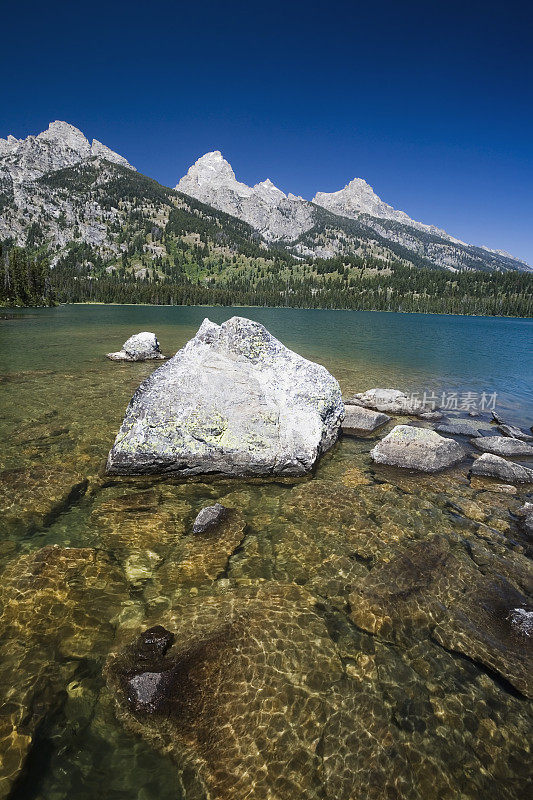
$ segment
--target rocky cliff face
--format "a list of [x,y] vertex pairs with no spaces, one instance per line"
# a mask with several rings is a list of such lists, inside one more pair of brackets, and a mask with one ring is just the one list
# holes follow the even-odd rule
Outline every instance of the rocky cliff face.
[[292,194],[286,195],[268,179],[251,187],[236,180],[235,174],[231,166],[223,157],[220,151],[215,151],[206,154],[196,161],[177,185],[176,189],[216,208],[239,218],[251,225],[268,241],[292,242],[314,225],[313,209],[310,203]]
[[[218,150],[200,157],[172,191],[137,173],[126,159],[95,139],[90,142],[79,129],[63,121],[52,122],[45,132],[19,140],[12,136],[0,140],[0,241],[47,248],[54,264],[64,249],[82,243],[95,248],[104,262],[131,251],[135,235],[147,237],[143,252],[154,259],[169,255],[159,241],[150,241],[152,225],[162,231],[174,207],[187,207],[193,216],[180,222],[186,247],[195,246],[190,237],[197,232],[199,214],[215,222],[217,247],[225,257],[239,252],[254,239],[254,247],[303,259],[315,257],[327,259],[334,256],[368,258],[409,265],[451,269],[529,270],[528,265],[504,252],[468,245],[435,227],[417,222],[382,201],[365,181],[356,178],[338,192],[317,194],[312,202],[280,190],[268,179],[250,187],[236,179],[233,169]],[[205,205],[201,210],[189,208],[199,201]],[[143,219],[152,221],[145,231]]]
[[15,186],[33,181],[46,173],[74,165],[97,155],[109,161],[133,169],[127,160],[94,138],[91,144],[81,131],[74,126],[62,121],[51,122],[47,130],[35,136],[30,135],[25,139],[19,140],[12,136],[0,140],[0,174],[5,180],[9,177]]
[[364,179],[354,178],[341,190],[332,193],[318,192],[312,202],[336,214],[358,220],[363,215],[368,215],[375,218],[395,221],[412,228],[436,235],[459,244],[466,244],[452,237],[444,231],[432,225],[428,225],[411,219],[405,212],[395,209],[381,199]]
[[[311,203],[292,194],[286,195],[268,179],[251,187],[236,180],[233,169],[218,150],[199,158],[176,186],[177,190],[235,216],[251,225],[268,242],[283,242],[297,256],[328,258],[340,255],[354,255],[396,259],[425,266],[437,266],[452,270],[464,268],[489,270],[528,269],[528,265],[504,252],[469,245],[434,226],[419,222],[381,200],[365,180],[356,177],[341,190],[332,193],[318,192]],[[353,220],[357,225],[349,225],[348,220]]]

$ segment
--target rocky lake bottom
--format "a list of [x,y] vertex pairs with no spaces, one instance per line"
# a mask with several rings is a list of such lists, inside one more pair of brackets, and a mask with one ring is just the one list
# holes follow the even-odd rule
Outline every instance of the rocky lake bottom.
[[[261,321],[288,346],[328,367],[346,394],[382,385],[409,390],[497,392],[502,413],[514,424],[532,425],[531,321],[265,309],[173,309],[84,306],[13,313],[0,321],[1,456],[0,477],[0,797],[15,800],[165,800],[219,798],[338,800],[439,800],[522,799],[531,779],[531,635],[518,612],[531,610],[531,540],[517,511],[533,494],[529,484],[503,489],[498,481],[468,476],[471,458],[439,474],[425,475],[373,464],[368,452],[402,417],[367,437],[344,436],[320,461],[313,475],[303,479],[258,480],[109,477],[103,472],[106,458],[135,387],[159,365],[152,363],[112,363],[103,356],[138,330],[155,330],[165,354],[171,355],[193,335],[205,315],[218,322],[237,312]],[[139,636],[151,626],[162,626],[176,637],[171,650],[178,702],[149,714],[137,714],[125,700],[124,681],[141,657],[147,669],[160,670],[171,655],[139,653]],[[232,510],[217,533],[192,535],[192,523],[202,507],[218,502]]]

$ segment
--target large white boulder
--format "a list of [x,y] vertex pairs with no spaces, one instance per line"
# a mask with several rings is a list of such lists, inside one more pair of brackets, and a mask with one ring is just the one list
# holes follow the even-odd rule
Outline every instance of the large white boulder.
[[405,425],[396,425],[393,430],[370,451],[371,458],[377,463],[429,472],[434,472],[449,466],[463,459],[466,454],[462,447],[455,441],[441,436],[433,430]]
[[113,474],[175,473],[185,475],[216,473],[235,475],[302,475],[310,471],[318,458],[337,438],[344,412],[339,384],[324,367],[309,361],[288,349],[260,324],[241,317],[234,317],[219,326],[205,319],[195,337],[171,359],[140,385],[129,404],[124,421],[108,458],[107,471]]
[[107,358],[118,361],[141,361],[157,359],[164,359],[158,340],[155,334],[151,332],[141,332],[128,338],[123,345],[121,350],[116,352],[107,354]]

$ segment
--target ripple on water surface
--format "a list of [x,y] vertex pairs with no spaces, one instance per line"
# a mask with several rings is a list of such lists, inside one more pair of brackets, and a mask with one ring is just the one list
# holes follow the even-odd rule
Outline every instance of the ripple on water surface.
[[[189,338],[207,312],[218,322],[230,315],[223,309],[129,309],[108,307],[38,311],[5,321],[2,384],[0,503],[2,509],[0,636],[0,797],[87,800],[104,792],[108,800],[191,798],[421,798],[522,798],[527,784],[531,754],[527,628],[518,626],[513,609],[531,610],[530,542],[517,514],[530,486],[503,493],[491,480],[468,480],[466,463],[437,476],[416,476],[372,464],[368,453],[377,438],[345,438],[323,458],[313,478],[296,481],[181,481],[155,478],[107,479],[102,467],[133,389],[155,368],[153,364],[111,364],[101,354],[118,348],[134,330],[153,329],[170,354]],[[246,310],[297,350],[326,364],[348,392],[386,383],[406,388],[451,380],[455,329],[456,355],[466,328],[445,317],[443,347],[434,344],[435,320],[415,322],[412,363],[406,361],[407,316],[380,315],[252,309]],[[160,623],[177,636],[163,660],[142,666],[156,672],[167,667],[178,684],[175,703],[160,713],[144,714],[132,709],[124,692],[124,678],[139,670],[136,640],[141,631]],[[474,322],[485,331],[485,342],[504,341],[502,356],[511,375],[505,397],[511,420],[525,426],[529,412],[523,397],[523,321]],[[216,535],[192,536],[192,523],[200,508],[218,501],[234,510]],[[464,369],[481,388],[487,360],[476,371],[463,355],[456,383],[464,385]],[[503,381],[500,361],[486,380]],[[426,366],[420,355],[424,335],[430,343]],[[513,341],[506,323],[519,325]],[[391,350],[383,342],[401,337]]]

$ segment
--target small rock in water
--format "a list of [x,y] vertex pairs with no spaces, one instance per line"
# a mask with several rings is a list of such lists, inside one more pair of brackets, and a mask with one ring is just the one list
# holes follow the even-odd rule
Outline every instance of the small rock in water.
[[504,424],[498,426],[500,431],[506,436],[527,441],[533,441],[533,435],[528,434],[523,431],[519,428],[515,426]]
[[512,624],[518,632],[525,636],[530,637],[533,633],[533,611],[528,611],[522,608],[515,608],[510,612],[509,617]]
[[514,495],[518,493],[516,487],[509,484],[497,484],[490,488],[494,491],[498,491],[504,493]]
[[454,420],[448,420],[436,426],[436,430],[439,432],[451,435],[474,436],[479,436],[484,433],[491,433],[490,429],[480,427],[481,423],[468,419],[458,419]]
[[140,634],[137,644],[139,652],[147,656],[152,657],[163,656],[173,643],[175,639],[175,635],[159,624],[148,629]]
[[359,405],[379,411],[399,414],[418,415],[423,409],[412,401],[404,392],[396,389],[390,389],[374,388],[362,393],[355,394],[348,402],[354,405]]
[[345,416],[342,425],[342,430],[345,433],[358,432],[372,432],[383,425],[391,419],[388,415],[357,405],[345,405]]
[[533,446],[522,440],[501,436],[494,436],[490,437],[481,437],[472,439],[472,444],[481,451],[503,456],[533,456]]
[[126,340],[121,350],[116,352],[107,354],[107,358],[117,361],[141,361],[157,359],[164,359],[158,340],[155,334],[150,332],[142,332],[132,336]]
[[380,442],[371,450],[370,454],[373,460],[377,463],[429,472],[434,472],[449,466],[461,460],[465,455],[463,448],[455,441],[441,436],[434,431],[424,428],[418,428],[407,425],[398,425]]
[[213,528],[226,517],[228,510],[221,503],[217,503],[212,506],[204,507],[197,516],[193,524],[193,533],[203,533]]
[[523,526],[527,532],[533,534],[533,503],[527,501],[522,507],[518,509],[516,513],[519,517],[523,518]]
[[471,470],[472,475],[498,478],[510,482],[533,483],[533,469],[516,464],[498,456],[490,453],[483,453],[473,464]]
[[423,411],[417,414],[419,419],[430,421],[438,421],[443,418],[443,414],[438,411]]

